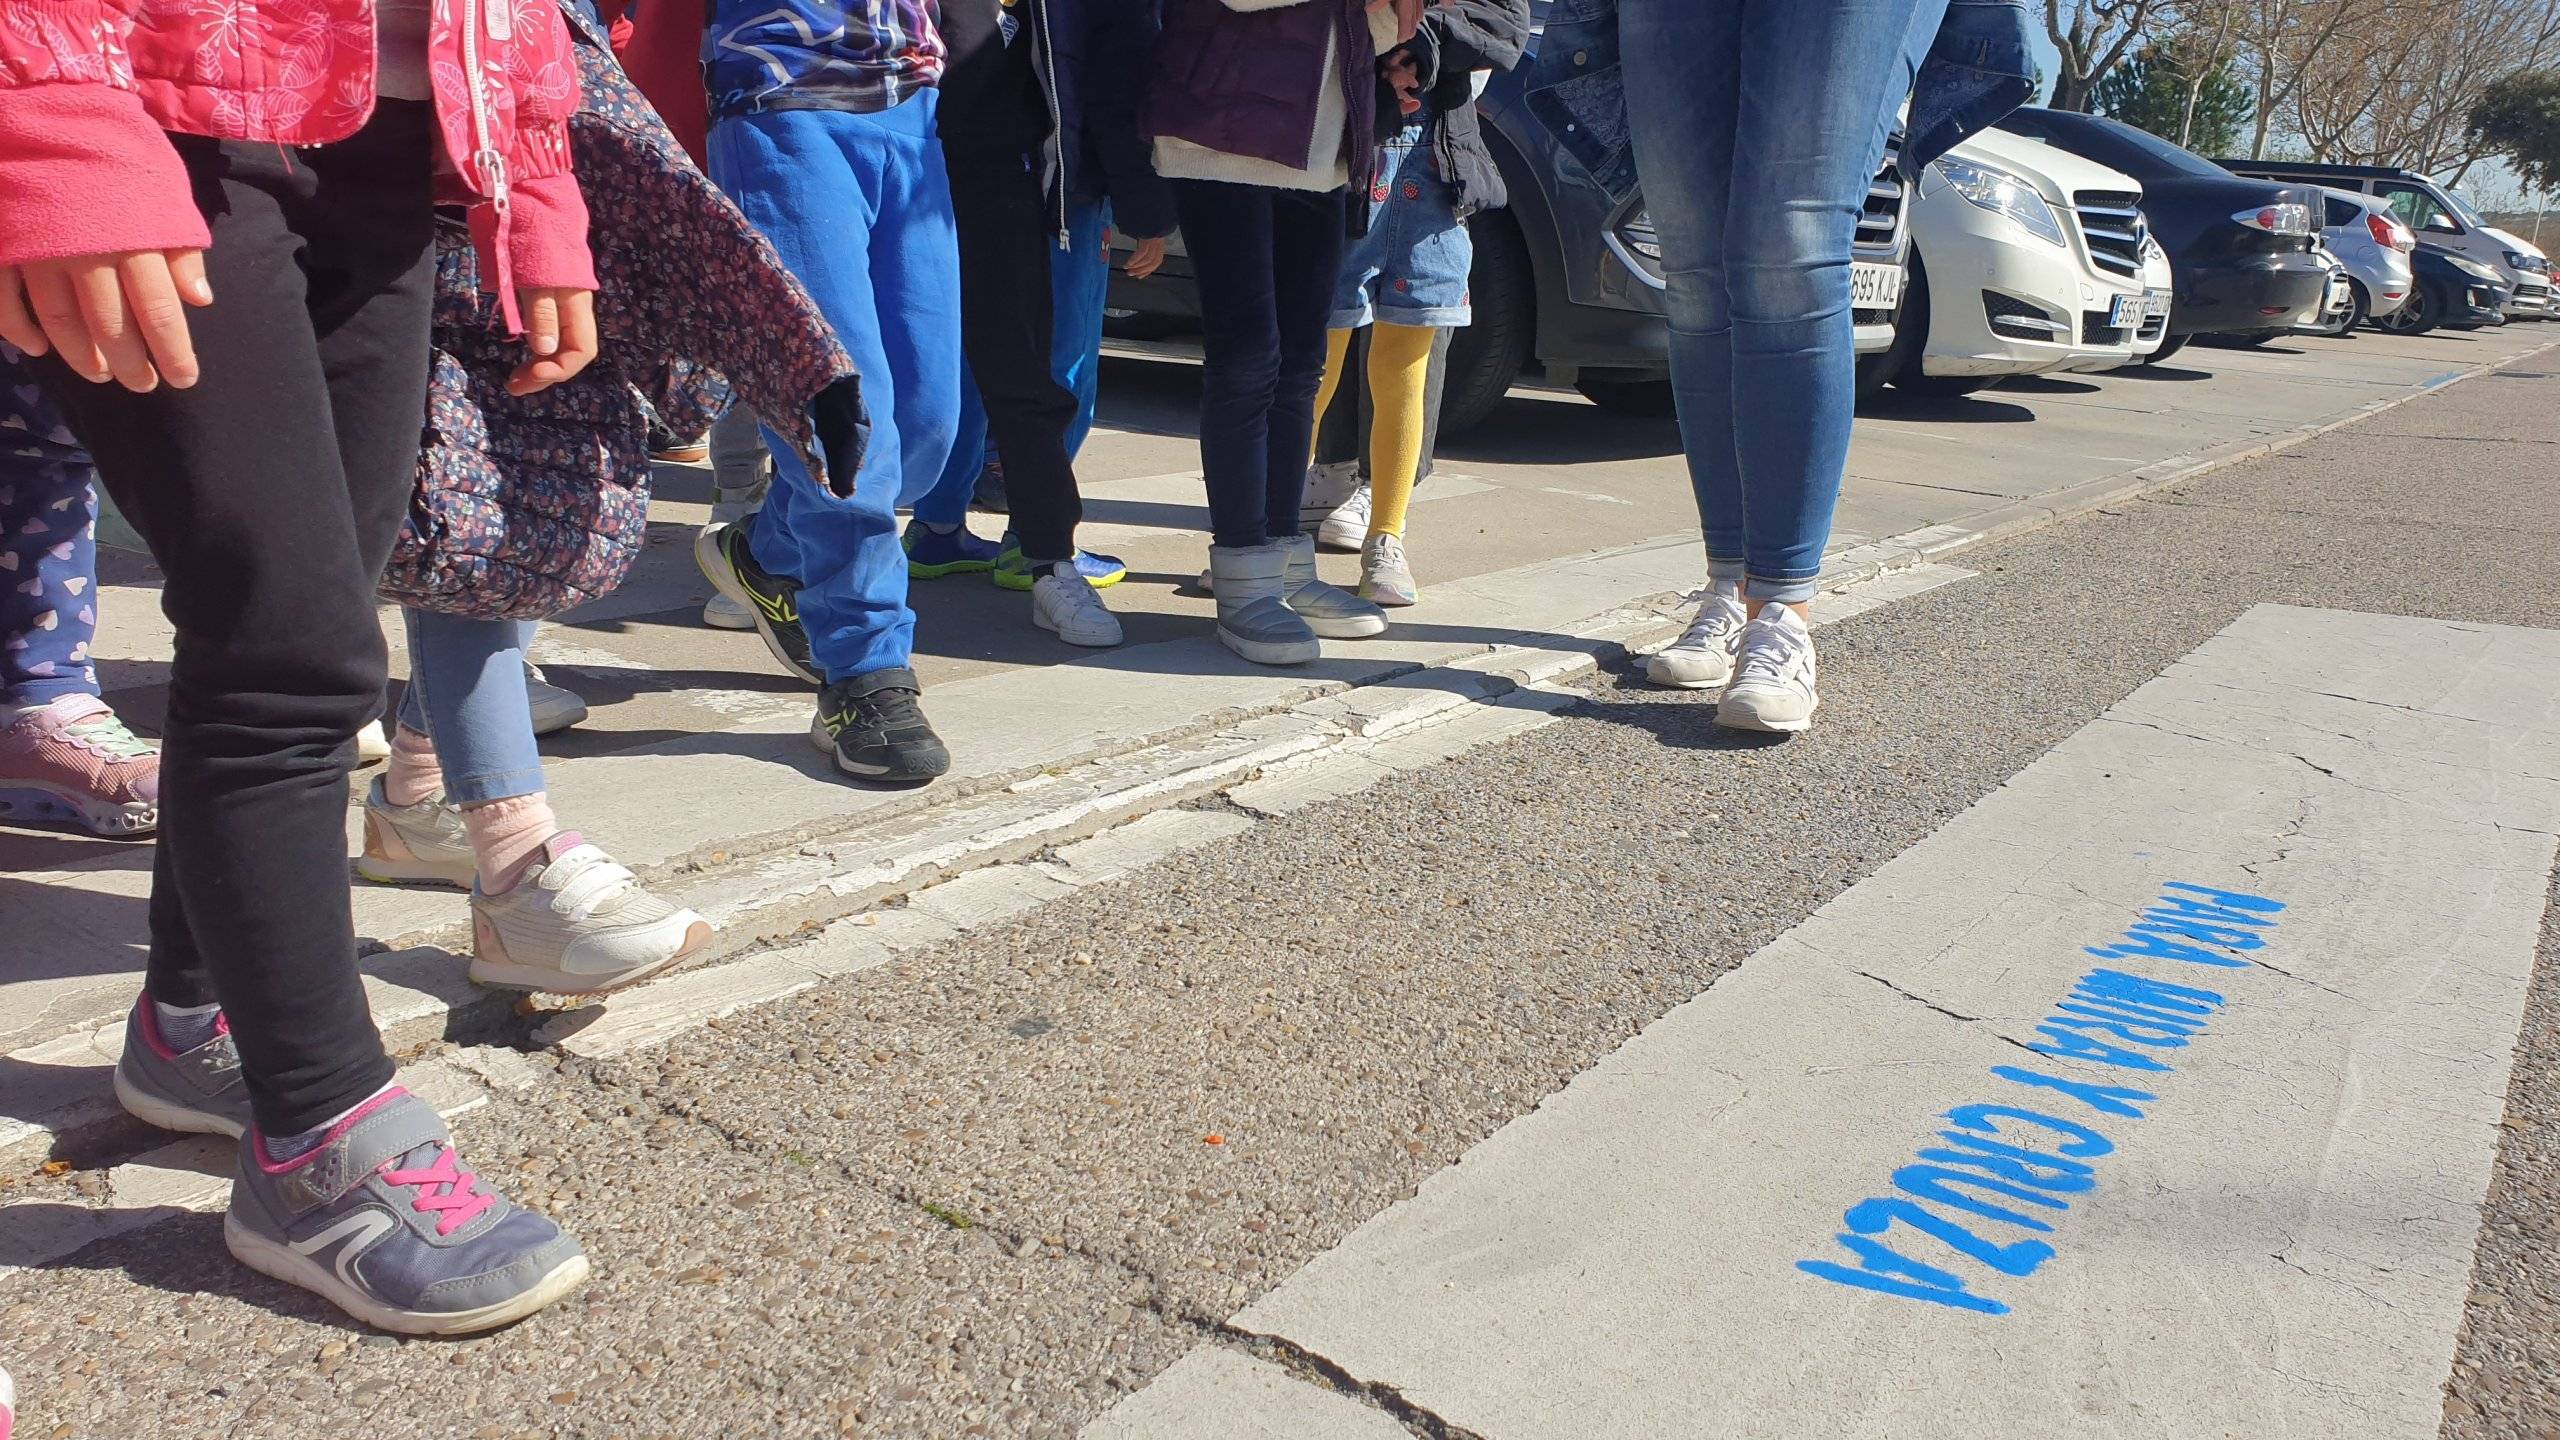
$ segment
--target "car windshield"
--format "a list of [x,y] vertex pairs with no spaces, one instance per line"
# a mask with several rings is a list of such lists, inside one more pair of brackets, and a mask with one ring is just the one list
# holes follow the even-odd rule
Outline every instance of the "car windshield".
[[2460,196],[2450,191],[2446,191],[2443,198],[2456,217],[2473,229],[2485,228],[2489,222]]
[[2191,152],[2128,125],[2100,117],[2023,108],[2000,122],[2000,128],[2042,139],[2145,180],[2177,176],[2210,178],[2227,177],[2228,172]]

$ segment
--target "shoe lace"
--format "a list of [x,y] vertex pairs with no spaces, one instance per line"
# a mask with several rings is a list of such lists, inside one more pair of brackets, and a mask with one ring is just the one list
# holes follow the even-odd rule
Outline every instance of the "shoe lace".
[[155,753],[153,746],[133,734],[113,711],[106,711],[71,723],[64,727],[62,733],[84,748],[111,760],[128,761],[146,758]]
[[1727,635],[1739,627],[1735,625],[1730,607],[1724,603],[1721,592],[1711,589],[1698,592],[1690,597],[1699,607],[1692,621],[1683,633],[1675,648],[1699,648],[1722,642]]
[[440,1147],[435,1161],[425,1169],[399,1169],[387,1161],[379,1173],[387,1185],[418,1190],[411,1204],[415,1213],[436,1215],[437,1235],[447,1236],[471,1222],[495,1203],[496,1195],[478,1190],[476,1173],[460,1168],[455,1149],[447,1145]]
[[1052,568],[1050,578],[1056,582],[1060,602],[1079,620],[1092,619],[1108,613],[1097,591],[1071,564]]
[[1800,659],[1811,652],[1810,637],[1785,625],[1755,620],[1745,627],[1737,659],[1737,683],[1784,684],[1799,667]]
[[850,708],[866,722],[890,728],[922,723],[919,692],[893,687],[874,691],[854,699]]
[[1399,537],[1392,534],[1380,533],[1369,540],[1370,559],[1373,566],[1390,566],[1401,569],[1405,564],[1405,555]]

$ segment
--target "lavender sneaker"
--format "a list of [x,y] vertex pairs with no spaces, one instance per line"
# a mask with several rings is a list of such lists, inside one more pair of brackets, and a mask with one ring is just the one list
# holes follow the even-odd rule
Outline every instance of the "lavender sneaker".
[[253,1129],[244,1139],[224,1235],[232,1255],[253,1269],[320,1295],[367,1324],[403,1334],[461,1334],[503,1326],[543,1309],[579,1285],[590,1265],[576,1241],[542,1215],[515,1207],[462,1166],[443,1121],[428,1104],[394,1085],[336,1124],[316,1148],[279,1164]]
[[221,1023],[213,1039],[184,1052],[176,1051],[162,1040],[148,996],[138,999],[127,1020],[124,1047],[113,1074],[113,1088],[120,1105],[131,1115],[159,1128],[186,1133],[241,1136],[250,1124],[249,1101],[236,1048],[226,1024]]

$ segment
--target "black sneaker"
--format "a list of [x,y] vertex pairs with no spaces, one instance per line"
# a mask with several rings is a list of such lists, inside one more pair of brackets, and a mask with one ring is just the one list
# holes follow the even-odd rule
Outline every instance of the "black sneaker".
[[818,748],[832,753],[840,771],[863,779],[888,784],[921,784],[948,772],[949,753],[919,708],[920,685],[912,669],[894,667],[827,684],[821,692],[809,737]]
[[708,524],[697,536],[693,553],[701,571],[727,599],[746,609],[775,659],[793,674],[813,684],[823,684],[823,676],[814,665],[809,642],[796,610],[797,583],[763,569],[754,559],[743,524]]

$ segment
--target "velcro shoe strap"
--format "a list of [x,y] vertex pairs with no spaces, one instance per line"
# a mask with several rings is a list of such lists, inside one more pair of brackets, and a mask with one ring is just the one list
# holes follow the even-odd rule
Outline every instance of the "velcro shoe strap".
[[277,1178],[277,1189],[296,1214],[335,1201],[386,1163],[430,1142],[449,1142],[449,1130],[431,1105],[396,1087],[344,1123],[346,1130],[326,1141],[301,1166]]

